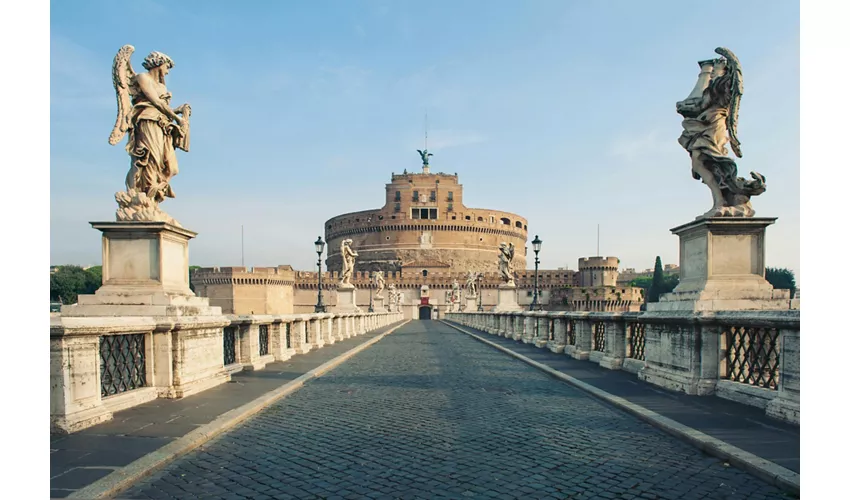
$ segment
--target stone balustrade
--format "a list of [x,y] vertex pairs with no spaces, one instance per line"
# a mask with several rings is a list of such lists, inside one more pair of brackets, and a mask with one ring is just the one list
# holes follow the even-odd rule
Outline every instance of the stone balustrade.
[[182,398],[229,381],[232,374],[242,370],[261,370],[269,363],[286,360],[293,356],[383,327],[402,320],[402,313],[378,312],[353,312],[285,315],[140,317],[115,316],[79,317],[52,316],[50,329],[51,361],[51,431],[71,433],[111,419],[113,413],[158,398]]
[[800,379],[800,310],[776,310],[771,311],[598,313],[592,312],[471,312],[447,313],[446,320],[492,334],[531,344],[581,360],[589,360],[604,368],[635,373],[640,380],[671,390],[694,395],[714,395],[764,409],[768,416],[799,425]]

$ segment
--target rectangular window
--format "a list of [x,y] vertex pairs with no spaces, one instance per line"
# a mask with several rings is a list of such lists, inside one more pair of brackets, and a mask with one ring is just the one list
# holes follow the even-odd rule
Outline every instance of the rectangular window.
[[447,210],[448,212],[452,212],[453,210],[453,203],[449,203],[447,206]]
[[414,202],[418,202],[419,200],[419,194],[417,190],[414,190],[413,193],[412,198]]
[[431,208],[430,210],[429,208],[430,214],[429,219],[433,219],[436,220],[437,218],[437,209],[435,208]]
[[420,219],[420,209],[418,208],[412,208],[412,219]]
[[436,191],[432,190],[430,193],[430,201],[435,202],[436,200]]
[[400,191],[396,191],[395,193],[395,197],[394,201],[398,202],[401,201],[401,195]]
[[448,201],[453,201],[453,192],[449,191],[448,194]]

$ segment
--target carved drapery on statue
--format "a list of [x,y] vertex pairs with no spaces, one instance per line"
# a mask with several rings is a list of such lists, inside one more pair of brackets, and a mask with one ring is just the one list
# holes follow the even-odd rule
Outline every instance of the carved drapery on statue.
[[740,63],[735,55],[727,49],[721,47],[714,51],[724,57],[699,62],[701,70],[695,87],[686,99],[677,103],[677,112],[683,116],[683,131],[678,141],[690,154],[692,161],[692,174],[695,179],[700,180],[708,186],[712,194],[714,206],[701,217],[733,216],[750,217],[755,215],[749,198],[763,193],[766,189],[764,175],[751,171],[752,181],[737,176],[737,164],[733,158],[728,157],[727,142],[738,158],[742,158],[741,145],[737,136],[737,124],[740,102],[743,91],[743,77]]
[[515,252],[515,248],[513,243],[508,244],[504,242],[500,244],[499,253],[499,271],[503,282],[510,286],[515,286],[513,260]]
[[377,290],[374,296],[379,299],[383,299],[382,293],[385,288],[385,281],[383,271],[376,271],[374,276],[377,287]]
[[466,293],[467,297],[477,297],[477,280],[479,275],[474,271],[469,271],[467,275],[466,286]]
[[456,303],[460,302],[461,297],[461,293],[460,286],[457,280],[454,280],[452,285],[451,294],[451,302]]
[[350,239],[346,239],[341,242],[340,252],[343,266],[341,276],[340,287],[347,288],[354,288],[353,284],[351,284],[351,280],[354,270],[355,258],[359,255],[350,247],[354,240]]
[[125,180],[126,191],[116,193],[115,197],[119,207],[115,214],[118,221],[162,221],[180,225],[158,207],[165,198],[175,198],[170,181],[179,172],[175,148],[189,152],[189,118],[192,109],[186,103],[174,109],[170,108],[171,95],[165,85],[165,77],[175,63],[165,54],[153,51],[144,59],[143,66],[148,72],[136,74],[130,60],[135,48],[130,45],[124,45],[113,60],[113,82],[116,92],[118,111],[115,125],[109,139],[111,145],[117,144],[124,136],[128,135],[126,150],[130,157],[130,169]]

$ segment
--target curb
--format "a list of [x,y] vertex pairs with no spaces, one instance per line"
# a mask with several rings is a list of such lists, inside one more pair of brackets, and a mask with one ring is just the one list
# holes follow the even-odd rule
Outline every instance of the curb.
[[355,347],[331,360],[326,362],[278,388],[271,391],[246,404],[228,411],[206,424],[160,448],[113,472],[101,479],[74,492],[66,498],[73,499],[88,499],[109,498],[132,486],[135,482],[237,425],[270,405],[302,387],[305,382],[318,377],[384,338],[411,321],[407,320],[368,341]]
[[795,472],[710,436],[627,400],[604,391],[479,336],[444,320],[440,321],[445,324],[480,341],[512,356],[552,376],[637,417],[659,429],[680,439],[711,455],[729,462],[730,464],[782,489],[800,495],[800,475]]

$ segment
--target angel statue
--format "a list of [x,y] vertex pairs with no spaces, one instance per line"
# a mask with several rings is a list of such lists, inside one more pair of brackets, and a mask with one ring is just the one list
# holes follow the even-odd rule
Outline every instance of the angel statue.
[[508,244],[504,242],[500,244],[499,253],[499,270],[503,281],[509,286],[515,286],[513,260],[515,252],[515,247],[513,243]]
[[375,282],[377,286],[377,290],[375,294],[375,298],[383,299],[382,293],[385,288],[385,281],[383,271],[375,271],[374,276]]
[[396,304],[397,298],[397,294],[395,286],[392,282],[387,288],[388,292],[388,305],[390,310],[394,312],[394,307],[392,307]]
[[429,165],[429,161],[428,157],[432,156],[434,155],[430,153],[429,154],[427,149],[423,150],[417,150],[418,154],[419,153],[423,163],[423,166],[427,166]]
[[129,60],[135,49],[132,45],[124,45],[114,58],[112,75],[117,97],[118,113],[115,125],[109,137],[109,145],[115,145],[128,133],[126,149],[131,158],[130,169],[125,180],[126,192],[115,193],[119,207],[115,217],[120,221],[163,221],[178,225],[173,219],[159,209],[158,203],[175,196],[169,181],[179,172],[174,148],[189,152],[189,117],[192,111],[188,103],[172,109],[170,105],[171,96],[165,85],[165,78],[174,64],[170,57],[160,52],[151,52],[141,64],[148,72],[136,74]]
[[457,280],[454,280],[452,284],[451,298],[451,302],[453,303],[460,302],[461,296],[460,298],[461,293],[459,284]]
[[353,241],[352,239],[346,239],[341,242],[340,252],[343,266],[340,284],[340,288],[354,288],[350,281],[353,274],[355,259],[358,255],[350,246]]
[[468,297],[477,297],[477,279],[479,278],[479,274],[474,271],[469,271],[467,275],[466,286],[466,293]]
[[754,172],[750,173],[752,180],[737,176],[737,165],[733,158],[728,157],[727,142],[738,159],[742,157],[741,144],[737,136],[738,113],[743,89],[743,79],[741,66],[736,56],[728,49],[720,47],[714,50],[721,58],[698,62],[701,69],[695,88],[687,98],[676,105],[677,112],[683,116],[683,131],[677,142],[690,153],[692,164],[692,175],[696,180],[700,180],[710,188],[713,199],[713,207],[700,217],[716,217],[723,216],[752,217],[755,213],[750,203],[750,197],[761,194],[766,190],[764,175]]

